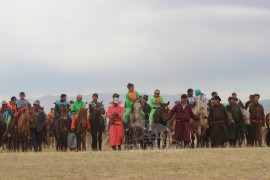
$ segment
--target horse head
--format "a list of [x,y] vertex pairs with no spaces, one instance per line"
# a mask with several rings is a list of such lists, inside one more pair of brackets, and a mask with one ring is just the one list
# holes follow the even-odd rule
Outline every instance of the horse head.
[[169,106],[170,102],[165,103],[161,104],[159,110],[158,108],[159,114],[158,112],[159,116],[164,120],[162,121],[168,121],[169,119],[169,115],[170,111]]
[[87,115],[88,109],[84,108],[81,108],[79,114],[78,115],[82,125],[84,126],[82,127],[85,127],[87,122],[86,123],[87,119]]
[[140,100],[136,100],[133,104],[132,109],[136,120],[142,119],[143,107],[143,106]]
[[196,100],[196,105],[193,110],[193,111],[195,115],[199,115],[201,119],[207,119],[208,115],[208,105],[204,102],[200,100]]
[[241,111],[243,115],[244,120],[246,125],[249,125],[250,123],[250,116],[249,107],[246,111],[246,109],[242,109],[241,107]]
[[24,118],[27,122],[32,121],[36,121],[36,114],[33,107],[32,108],[30,103],[29,103],[26,108],[24,114]]
[[61,105],[60,107],[61,117],[65,119],[67,119],[69,110],[67,105]]

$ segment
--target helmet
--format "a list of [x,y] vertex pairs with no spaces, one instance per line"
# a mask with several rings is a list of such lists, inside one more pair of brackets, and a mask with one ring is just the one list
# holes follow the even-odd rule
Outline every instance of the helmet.
[[195,95],[198,96],[202,94],[202,93],[200,89],[196,89],[195,91]]

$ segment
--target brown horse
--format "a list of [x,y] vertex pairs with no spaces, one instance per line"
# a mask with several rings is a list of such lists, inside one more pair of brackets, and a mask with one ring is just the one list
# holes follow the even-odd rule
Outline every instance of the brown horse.
[[157,138],[157,144],[159,149],[161,146],[161,140],[163,141],[162,143],[162,147],[164,150],[167,146],[167,142],[168,132],[167,122],[169,121],[169,115],[170,111],[168,105],[169,107],[170,102],[169,102],[165,104],[161,104],[159,108],[158,108],[154,114],[154,122],[152,126],[153,133],[155,134]]
[[[99,148],[100,152],[102,149],[102,135],[105,130],[105,120],[104,115],[106,114],[103,103],[101,102],[102,103],[97,103],[97,104],[94,108],[94,110],[92,114],[91,113],[90,122],[91,127],[92,143],[92,150],[98,150],[96,149]],[[98,147],[97,146],[97,141],[98,143]]]
[[[66,151],[67,149],[67,140],[68,132],[70,131],[71,123],[71,122],[68,115],[68,107],[66,106],[62,106],[61,104],[60,109],[61,115],[58,120],[57,118],[54,122],[53,127],[53,135],[55,136],[56,144],[56,150],[58,151],[62,150]],[[59,121],[59,130],[58,128],[57,121]]]
[[8,136],[6,144],[8,152],[9,151],[19,151],[19,134],[18,129],[16,124],[16,120],[13,118],[10,123],[7,131]]
[[88,109],[82,108],[79,113],[78,115],[78,119],[77,119],[75,124],[76,130],[77,147],[78,152],[79,151],[83,150],[84,152],[86,149],[86,139],[87,123],[88,119],[87,114]]
[[18,120],[18,127],[19,139],[21,143],[21,147],[23,152],[27,151],[28,147],[28,143],[29,129],[29,122],[32,121],[36,121],[37,117],[35,112],[34,109],[35,108],[32,108],[30,104],[28,104],[26,110],[25,108],[25,112],[21,114]]

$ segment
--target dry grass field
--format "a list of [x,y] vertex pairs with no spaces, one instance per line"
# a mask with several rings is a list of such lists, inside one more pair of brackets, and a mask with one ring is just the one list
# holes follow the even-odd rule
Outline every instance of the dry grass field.
[[33,179],[37,180],[42,179],[68,179],[66,180],[92,179],[170,179],[174,180],[183,179],[270,179],[270,149],[265,147],[263,148],[242,148],[234,149],[230,148],[218,149],[197,149],[175,150],[167,150],[161,151],[157,150],[141,151],[125,151],[115,152],[111,151],[95,152],[54,152],[47,151],[40,153],[29,152],[27,153],[8,153],[4,152],[0,153],[0,179]]

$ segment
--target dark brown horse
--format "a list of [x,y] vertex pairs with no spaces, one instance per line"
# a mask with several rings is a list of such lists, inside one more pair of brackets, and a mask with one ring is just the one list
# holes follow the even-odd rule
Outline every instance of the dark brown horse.
[[20,116],[18,120],[18,127],[19,139],[21,143],[21,147],[23,152],[27,151],[28,147],[29,126],[29,122],[32,121],[36,121],[37,119],[36,112],[35,114],[34,108],[32,108],[30,104],[28,104],[26,109],[25,110]]
[[[60,109],[61,115],[59,118],[54,121],[53,128],[53,133],[55,137],[56,143],[56,150],[58,151],[62,150],[66,151],[67,149],[67,140],[68,132],[70,131],[71,123],[68,114],[68,106],[60,106]],[[57,126],[57,125],[57,121],[59,121],[59,130]]]
[[169,106],[168,108],[170,102],[169,102],[165,104],[161,104],[159,108],[158,108],[154,114],[154,122],[152,126],[153,133],[157,136],[157,144],[159,149],[161,145],[161,140],[163,140],[162,147],[164,150],[167,146],[167,142],[168,132],[167,122],[169,121],[169,111],[170,113]]
[[83,150],[84,152],[86,149],[86,139],[87,123],[88,119],[87,114],[88,109],[82,108],[79,113],[78,115],[78,119],[77,119],[75,124],[76,130],[77,147],[78,152],[79,151]]
[[97,103],[97,104],[94,108],[93,113],[91,113],[90,122],[91,127],[92,143],[92,148],[93,150],[97,150],[98,147],[101,152],[102,148],[102,135],[105,130],[105,120],[104,116],[106,112],[105,111],[103,103],[101,102],[102,103]]

